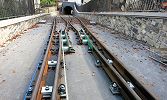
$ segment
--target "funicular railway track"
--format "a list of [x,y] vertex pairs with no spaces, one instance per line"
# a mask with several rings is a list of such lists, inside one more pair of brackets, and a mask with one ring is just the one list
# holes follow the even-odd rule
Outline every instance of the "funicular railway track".
[[[92,34],[91,33],[85,25],[79,18],[74,17],[70,17],[68,18],[64,18],[62,19],[71,26],[73,30],[74,31],[76,32],[79,39],[79,43],[82,44],[87,44],[90,52],[100,60],[101,65],[112,81],[113,82],[110,88],[113,94],[120,94],[122,95],[124,99],[139,100],[147,100],[147,99],[151,100],[155,100],[157,98],[143,86],[138,79],[133,76],[126,68],[124,64],[116,57],[110,52],[109,51],[96,37]],[[80,23],[80,25],[81,29],[79,31],[73,24],[75,23]]]
[[[44,50],[43,55],[44,55],[41,59],[36,70],[35,70],[27,90],[26,91],[24,98],[24,100],[68,100],[68,95],[66,95],[67,91],[63,88],[66,88],[66,78],[64,56],[64,52],[62,49],[62,40],[61,36],[62,31],[58,32],[56,31],[56,27],[57,21],[56,23],[57,18],[55,18],[53,22],[52,28],[47,42],[47,46]],[[62,94],[62,88],[64,89]],[[64,98],[61,98],[62,97]]]
[[[30,83],[27,90],[26,91],[24,98],[24,100],[28,100],[33,99],[39,98],[38,99],[42,97],[40,96],[42,95],[38,94],[42,86],[46,85],[46,78],[47,75],[49,70],[48,69],[47,60],[48,62],[51,56],[51,52],[50,50],[52,47],[52,41],[54,33],[55,25],[55,19],[54,22],[52,26],[51,33],[50,31],[49,37],[47,41],[46,48],[44,48],[43,53],[42,55],[44,56],[40,58],[42,59],[40,60],[38,65],[34,72],[34,73],[31,80],[30,79]],[[45,78],[43,78],[44,76]]]
[[[147,90],[125,67],[125,66],[117,57],[113,56],[111,52],[92,34],[91,33],[82,21],[78,18],[71,16],[65,17],[59,17],[54,21],[50,36],[49,37],[47,44],[47,48],[44,49],[44,55],[43,59],[41,59],[38,69],[34,72],[36,72],[36,74],[32,76],[34,77],[31,81],[25,96],[24,100],[68,100],[68,91],[66,75],[66,68],[65,53],[75,53],[75,51],[72,46],[68,33],[69,30],[73,30],[76,34],[78,45],[83,45],[87,47],[88,48],[88,52],[92,54],[96,59],[96,61],[95,65],[99,67],[102,67],[112,82],[111,86],[109,87],[112,93],[118,95],[116,94],[121,95],[124,99],[139,100],[146,100],[148,99],[153,100],[157,98],[153,96],[153,94],[148,91]],[[56,24],[58,24],[58,22],[61,22],[61,29],[56,29]],[[80,26],[76,28],[77,27],[73,24],[77,24]]]

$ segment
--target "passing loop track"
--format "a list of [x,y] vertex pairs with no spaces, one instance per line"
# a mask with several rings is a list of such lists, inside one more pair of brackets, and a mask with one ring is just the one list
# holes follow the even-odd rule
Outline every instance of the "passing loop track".
[[[131,100],[155,100],[156,98],[153,94],[146,89],[138,80],[137,78],[126,69],[127,67],[116,57],[110,52],[109,51],[89,30],[83,22],[78,18],[69,16],[65,18],[60,16],[60,17],[56,19],[63,21],[64,25],[62,29],[58,32],[56,30],[56,21],[55,19],[52,27],[51,34],[49,37],[47,44],[48,44],[44,54],[44,59],[42,59],[41,67],[38,70],[36,78],[35,78],[30,86],[32,88],[32,92],[28,96],[26,93],[26,99],[23,100],[30,100],[28,99],[35,100],[40,100],[44,99],[41,91],[43,87],[47,86],[51,86],[53,87],[52,92],[47,100],[68,100],[68,92],[66,74],[66,67],[64,55],[65,52],[63,48],[63,39],[62,34],[64,31],[67,41],[69,47],[72,48],[72,46],[68,37],[68,34],[65,32],[68,32],[69,28],[73,30],[76,34],[78,38],[80,46],[82,44],[88,45],[88,48],[90,48],[91,52],[94,56],[100,60],[102,67],[113,83],[116,83],[120,93],[124,98],[124,99]],[[64,84],[66,88],[66,95],[65,93],[66,98],[61,98],[59,93],[58,92],[58,87],[62,84]],[[52,61],[50,60],[56,61],[56,67],[54,68],[50,68],[48,61]],[[80,26],[78,27],[74,26],[74,24],[76,24]],[[134,86],[132,88],[129,84],[129,83]]]
[[[77,34],[79,37],[79,41],[83,40],[82,39],[80,32],[75,28],[71,22],[72,22],[73,19],[77,24],[79,22],[83,30],[85,31],[85,35],[87,35],[89,40],[89,43],[93,48],[92,52],[98,57],[103,64],[103,68],[113,82],[116,82],[120,89],[120,92],[124,98],[129,100],[129,99],[133,100],[135,99],[140,100],[144,99],[145,100],[155,100],[156,98],[153,94],[146,89],[139,81],[139,80],[127,70],[125,65],[116,57],[110,52],[109,51],[96,37],[92,34],[86,26],[79,18],[73,17],[69,17],[69,19],[61,18],[68,23]],[[108,61],[108,60],[112,60],[113,63],[111,65]],[[129,83],[133,85],[134,86],[133,88],[129,86]],[[78,22],[76,22],[77,20]]]

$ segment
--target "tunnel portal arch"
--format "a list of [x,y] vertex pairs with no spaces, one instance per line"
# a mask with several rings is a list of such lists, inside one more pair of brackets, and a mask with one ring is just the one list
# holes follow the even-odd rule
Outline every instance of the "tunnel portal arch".
[[74,10],[74,8],[75,2],[63,2],[62,5],[62,13],[68,15],[74,14],[72,13]]
[[69,15],[71,15],[73,10],[74,9],[70,6],[66,6],[65,8],[64,6],[63,12],[64,10],[64,14]]

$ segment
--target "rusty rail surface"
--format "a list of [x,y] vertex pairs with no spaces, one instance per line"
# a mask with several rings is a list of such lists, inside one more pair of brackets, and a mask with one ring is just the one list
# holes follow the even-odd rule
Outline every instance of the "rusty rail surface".
[[[55,79],[53,89],[52,96],[51,100],[57,100],[58,93],[57,90],[59,81],[59,77],[61,62],[62,51],[61,44],[62,46],[61,42],[59,42],[59,49],[60,47],[59,51],[58,60],[56,68]],[[61,40],[61,36],[59,36],[59,41]],[[60,34],[60,33],[59,32],[59,34]]]
[[43,52],[41,52],[39,61],[34,71],[29,84],[24,96],[23,100],[30,100],[32,96],[32,93],[34,89],[37,79],[38,76],[40,72],[41,66],[44,66],[42,64],[43,60],[47,59],[46,58],[45,53],[46,55],[48,45],[49,43],[50,37],[52,33],[52,32],[53,24],[49,34],[48,39],[46,41],[46,45],[45,43],[46,47],[44,47]]
[[[46,86],[47,85],[46,81],[47,83],[47,79],[48,77],[51,78],[48,76],[49,70],[55,72],[55,75],[53,75],[54,80],[54,84],[51,86],[53,86],[53,90],[52,90],[54,94],[56,93],[53,91],[58,91],[56,90],[57,86],[57,79],[59,71],[60,60],[61,54],[61,48],[57,47],[59,49],[58,53],[54,54],[53,54],[52,50],[53,48],[56,49],[56,47],[54,47],[57,40],[59,42],[59,46],[60,44],[61,46],[60,41],[59,39],[61,38],[57,39],[56,38],[57,34],[59,37],[59,34],[55,31],[56,25],[55,19],[54,21],[50,37],[48,44],[47,50],[46,51],[45,56],[43,60],[42,65],[41,67],[37,78],[36,81],[33,92],[31,98],[31,100],[41,100],[43,99],[42,92],[41,94],[42,87]],[[50,60],[57,60],[57,64],[55,69],[53,68],[54,69],[49,69],[48,61]],[[54,57],[52,56],[57,57],[57,59],[53,58],[55,59],[51,58]],[[56,50],[55,51],[56,53]],[[52,95],[51,96],[52,98]]]
[[[61,62],[63,58],[62,55],[63,57],[62,46],[61,35],[60,34],[62,33],[59,33],[59,49],[60,47],[59,52],[59,56],[57,65],[56,70],[57,70],[55,74],[55,78],[53,91],[51,100],[60,100],[60,97],[57,90],[58,90],[58,88],[60,81],[60,77],[62,76],[59,76],[60,72],[60,68],[62,67]],[[65,28],[64,31],[67,27],[67,23],[65,23]]]
[[[63,44],[62,40],[61,31],[57,32],[56,27],[57,24],[56,19],[57,21],[56,17],[53,22],[53,24],[51,30],[46,46],[47,46],[44,50],[43,57],[41,60],[41,65],[42,66],[38,67],[36,76],[34,80],[33,81],[32,87],[30,87],[31,92],[30,96],[29,94],[28,96],[26,91],[25,99],[24,100],[61,100],[65,100],[63,97],[62,99],[58,91],[59,85],[61,85],[63,83],[67,86],[65,61],[64,56],[64,52],[62,48]],[[42,90],[47,86],[51,86],[50,90],[51,89],[52,89],[51,91],[49,90],[50,91],[45,90],[45,92],[40,91]],[[49,61],[56,61],[56,65],[54,65],[54,67],[51,65],[49,65]],[[68,30],[68,26],[66,22],[65,25],[64,30]],[[68,100],[68,92],[66,88],[66,100]],[[49,91],[49,95],[43,93],[48,93]],[[62,77],[62,74],[64,74],[64,77]]]
[[[137,79],[134,75],[127,70],[125,65],[116,57],[110,52],[109,51],[99,40],[95,37],[79,18],[77,18],[84,30],[91,40],[91,43],[93,47],[95,53],[103,63],[104,64],[103,68],[108,75],[112,81],[116,82],[120,88],[120,91],[124,98],[127,99],[132,99],[130,100],[138,99],[136,100],[148,99],[155,100],[156,98],[153,94],[146,89]],[[74,31],[76,31],[79,35],[79,31],[69,22],[64,19],[64,21],[70,24]],[[134,89],[128,86],[127,82],[131,82],[134,86],[135,87]],[[109,64],[107,60],[109,59],[113,61],[113,64]]]
[[[31,97],[31,100],[36,100],[37,96],[40,86],[40,85],[42,78],[45,68],[46,64],[47,61],[50,56],[50,55],[49,51],[50,53],[51,43],[51,38],[53,35],[55,23],[55,20],[52,27],[52,30],[50,38],[47,49],[45,55],[42,65],[40,69],[40,71],[36,82],[35,87],[33,91],[33,93]],[[48,54],[48,53],[49,53],[49,54]]]

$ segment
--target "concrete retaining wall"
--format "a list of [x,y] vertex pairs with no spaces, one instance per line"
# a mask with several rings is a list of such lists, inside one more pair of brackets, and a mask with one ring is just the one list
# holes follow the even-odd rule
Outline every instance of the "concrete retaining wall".
[[43,19],[47,14],[38,14],[40,15],[36,15],[23,17],[11,19],[0,21],[0,46],[2,46],[7,40],[11,39],[20,34],[25,30],[36,24],[39,20]]
[[[137,39],[145,42],[149,44],[154,47],[159,48],[167,48],[167,20],[165,16],[161,17],[157,15],[153,17],[154,16],[142,16],[146,14],[144,14],[139,16],[136,16],[139,14],[134,15],[130,14],[128,15],[125,13],[113,14],[105,13],[107,14],[97,13],[93,13],[95,14],[89,13],[79,13],[78,11],[78,16],[91,20],[95,21],[96,22],[106,26],[116,31],[127,35]],[[147,14],[150,15],[152,14]],[[154,15],[153,13],[152,15]],[[156,17],[157,16],[159,17]]]

